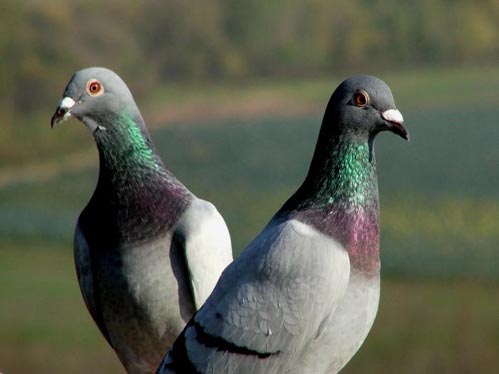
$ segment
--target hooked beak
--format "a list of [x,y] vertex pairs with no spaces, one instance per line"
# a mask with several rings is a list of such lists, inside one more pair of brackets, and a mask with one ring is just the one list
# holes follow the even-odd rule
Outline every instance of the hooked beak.
[[75,102],[72,98],[68,97],[64,97],[59,104],[55,112],[52,117],[51,122],[51,126],[52,128],[56,125],[63,122],[72,117],[72,115],[71,110],[76,103]]
[[410,136],[407,130],[404,126],[404,122],[402,114],[396,109],[390,109],[381,113],[381,117],[386,121],[387,129],[388,130],[396,134],[409,141]]

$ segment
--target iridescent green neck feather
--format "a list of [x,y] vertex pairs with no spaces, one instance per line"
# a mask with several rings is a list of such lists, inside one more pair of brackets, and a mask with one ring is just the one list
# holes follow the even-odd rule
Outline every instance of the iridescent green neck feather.
[[324,144],[318,143],[308,174],[303,184],[292,198],[286,203],[285,207],[301,210],[306,209],[324,209],[331,205],[345,211],[365,207],[378,198],[376,171],[375,162],[371,142],[362,138],[346,134],[335,137]]
[[[160,173],[165,169],[163,164],[156,152],[149,135],[143,124],[142,117],[138,114],[133,114],[124,110],[119,115],[105,118],[113,123],[108,125],[104,124],[105,131],[95,134],[95,138],[101,155],[106,163],[106,166],[118,166],[118,170],[125,166],[130,168],[130,172],[136,168],[145,170],[149,169]],[[124,165],[111,165],[114,163],[119,163]]]
[[376,187],[376,177],[374,161],[369,159],[370,150],[368,143],[364,141],[359,143],[350,141],[341,141],[341,139],[331,153],[330,160],[321,173],[323,176],[322,180],[316,178],[311,188],[317,187],[318,201],[323,204],[338,204],[353,209],[360,207],[365,207],[368,201],[372,200]]
[[170,228],[176,221],[192,197],[191,193],[173,175],[163,164],[153,145],[139,113],[124,112],[117,115],[106,115],[100,124],[105,130],[98,130],[94,135],[99,152],[100,166],[99,177],[96,189],[80,220],[86,227],[91,237],[92,231],[98,237],[101,230],[113,231],[115,235],[106,235],[117,243],[136,242],[146,238],[152,238]]
[[321,232],[333,238],[342,244],[349,254],[352,267],[368,276],[376,276],[379,272],[379,220],[378,193],[374,153],[372,147],[373,143],[367,138],[348,133],[338,134],[326,140],[322,139],[318,143],[309,172],[303,184],[291,198],[286,202],[277,215],[288,219],[293,218],[313,226]]

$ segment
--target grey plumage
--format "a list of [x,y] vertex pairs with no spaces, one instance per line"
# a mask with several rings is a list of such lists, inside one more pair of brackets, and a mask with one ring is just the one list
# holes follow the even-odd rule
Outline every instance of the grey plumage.
[[76,270],[83,297],[90,313],[101,331],[129,373],[153,373],[167,349],[188,321],[209,295],[222,271],[232,259],[230,237],[224,220],[212,204],[196,197],[166,168],[155,150],[141,115],[127,86],[114,72],[103,68],[88,68],[75,73],[66,87],[63,98],[52,119],[52,125],[71,117],[79,118],[91,131],[98,147],[100,164],[99,178],[93,196],[80,215],[75,232],[74,249]]
[[367,76],[347,79],[336,89],[327,107],[313,159],[307,177],[301,186],[274,216],[264,229],[223,273],[213,292],[176,341],[158,369],[157,373],[297,373],[336,373],[350,360],[367,336],[376,315],[379,297],[379,220],[378,197],[374,150],[374,138],[380,131],[389,130],[407,139],[408,134],[404,127],[401,114],[396,109],[390,89],[379,79]]

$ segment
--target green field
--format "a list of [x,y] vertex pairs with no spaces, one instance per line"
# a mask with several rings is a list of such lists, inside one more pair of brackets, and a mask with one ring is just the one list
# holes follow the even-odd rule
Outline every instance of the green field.
[[[385,78],[392,88],[411,135],[410,144],[388,134],[381,134],[376,145],[382,220],[382,256],[383,284],[381,306],[374,329],[360,352],[344,372],[355,373],[489,373],[499,366],[499,184],[499,136],[497,96],[499,89],[499,69],[470,69],[447,72],[435,70],[393,75]],[[0,175],[0,294],[3,298],[0,313],[0,373],[25,373],[120,372],[119,363],[98,333],[83,305],[77,286],[72,263],[72,233],[77,215],[92,193],[97,177],[97,158],[90,136],[81,125],[74,122],[50,132],[45,123],[49,143],[38,145],[34,136],[27,133],[21,144],[32,143],[31,153],[41,156],[18,162],[23,167],[10,174],[18,160],[2,160],[7,167]],[[214,86],[212,97],[208,86],[194,94],[186,87],[175,100],[172,88],[157,91],[145,105],[144,117],[160,118],[159,105],[162,99],[195,105],[206,91],[208,105],[251,99],[260,95],[305,103],[310,110],[298,115],[266,113],[173,123],[153,130],[153,139],[163,158],[175,173],[194,193],[215,203],[225,218],[230,229],[236,255],[249,242],[304,178],[313,151],[325,103],[338,80],[329,78],[291,83],[257,83],[236,94],[237,87]],[[64,143],[46,154],[41,151],[58,138]]]
[[[492,373],[498,365],[499,329],[497,324],[499,289],[496,283],[483,283],[459,281],[447,282],[396,280],[391,279],[383,282],[380,309],[373,330],[359,353],[343,373]],[[0,313],[0,373],[122,373],[119,362],[98,332],[85,309],[73,274],[72,257],[69,250],[58,248],[45,251],[10,248],[3,250],[0,266],[0,292],[3,298]]]

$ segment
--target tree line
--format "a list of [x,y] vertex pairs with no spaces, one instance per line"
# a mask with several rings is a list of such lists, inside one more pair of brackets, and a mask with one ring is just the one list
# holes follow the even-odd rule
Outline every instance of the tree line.
[[107,1],[3,0],[0,6],[0,108],[1,112],[37,111],[42,106],[53,103],[53,91],[59,92],[64,85],[60,77],[67,77],[78,68],[91,65],[106,65],[122,73],[138,91],[174,80],[249,79],[255,77],[280,77],[287,78],[345,71],[368,71],[382,67],[400,69],[421,65],[489,64],[499,61],[498,23],[499,5],[495,0],[422,0],[418,1],[398,0],[311,0],[307,1],[291,0],[211,0],[202,2],[194,0]]

